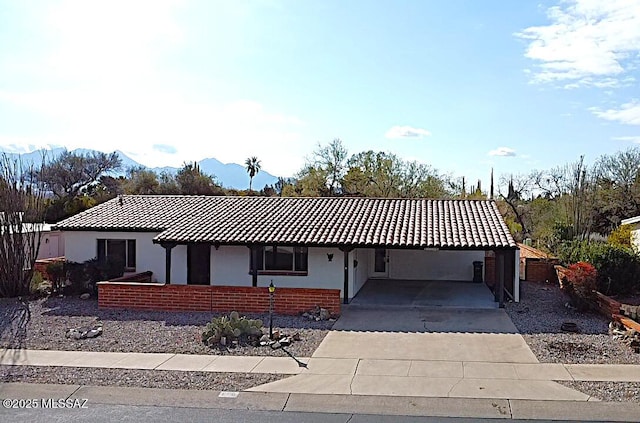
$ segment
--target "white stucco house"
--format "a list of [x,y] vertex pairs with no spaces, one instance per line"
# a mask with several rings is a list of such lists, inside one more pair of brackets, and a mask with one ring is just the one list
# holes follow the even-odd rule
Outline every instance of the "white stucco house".
[[517,246],[493,201],[473,200],[386,199],[337,197],[333,198],[302,198],[126,195],[111,200],[58,223],[55,228],[64,232],[64,249],[67,260],[79,262],[94,258],[103,259],[115,257],[123,261],[127,272],[153,271],[153,281],[162,284],[255,287],[267,287],[272,280],[277,287],[338,289],[343,302],[347,304],[369,279],[471,281],[474,277],[474,262],[484,263],[487,254],[495,258],[496,280],[491,282],[496,301],[502,305],[507,295],[518,301]]

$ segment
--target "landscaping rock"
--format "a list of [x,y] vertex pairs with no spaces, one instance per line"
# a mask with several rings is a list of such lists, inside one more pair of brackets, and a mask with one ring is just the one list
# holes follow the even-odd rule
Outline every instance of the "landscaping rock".
[[88,293],[84,293],[80,295],[80,299],[85,300],[89,299],[90,298],[90,294]]
[[68,330],[65,335],[68,339],[69,338],[77,340],[90,338],[94,338],[102,334],[103,330],[102,326],[98,326],[89,327],[73,328]]
[[291,344],[291,342],[288,337],[284,337],[280,339],[279,342],[282,346],[287,346]]
[[331,318],[331,314],[330,313],[327,309],[321,308],[319,312],[319,316],[320,320],[328,320]]

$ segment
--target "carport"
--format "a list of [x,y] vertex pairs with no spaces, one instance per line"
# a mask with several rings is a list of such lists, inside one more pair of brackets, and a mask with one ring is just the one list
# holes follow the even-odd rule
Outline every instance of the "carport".
[[351,305],[372,306],[393,306],[463,308],[496,308],[498,305],[491,290],[483,283],[456,281],[370,279],[352,300]]

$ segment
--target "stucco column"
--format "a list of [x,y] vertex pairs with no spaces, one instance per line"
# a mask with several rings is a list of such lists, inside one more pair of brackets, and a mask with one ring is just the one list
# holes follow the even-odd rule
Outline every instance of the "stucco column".
[[349,297],[348,299],[349,292],[349,254],[353,249],[353,247],[344,246],[339,248],[344,254],[344,274],[343,297],[343,304],[349,304]]
[[174,243],[162,243],[160,244],[164,249],[165,247],[165,284],[170,284],[171,282],[171,250],[178,244]]

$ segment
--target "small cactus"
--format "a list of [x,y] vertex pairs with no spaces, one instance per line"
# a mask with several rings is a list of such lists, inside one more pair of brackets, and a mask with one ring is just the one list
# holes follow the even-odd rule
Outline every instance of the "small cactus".
[[206,345],[213,346],[220,343],[221,339],[235,338],[236,339],[246,336],[258,337],[262,335],[263,322],[259,320],[248,319],[244,316],[240,316],[237,312],[233,311],[227,316],[221,316],[213,319],[206,327],[202,335],[202,340]]

